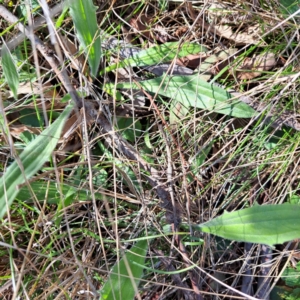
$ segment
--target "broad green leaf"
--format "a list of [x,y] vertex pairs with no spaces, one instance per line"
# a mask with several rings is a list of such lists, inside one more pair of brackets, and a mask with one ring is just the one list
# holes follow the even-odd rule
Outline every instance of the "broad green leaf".
[[[190,167],[193,174],[196,175],[198,174],[202,164],[204,163],[208,155],[211,150],[212,146],[214,142],[213,141],[198,151],[197,155],[195,155],[192,159],[192,161],[190,157],[191,162],[191,166]],[[190,175],[192,174],[188,174],[188,178],[189,182],[193,182],[195,177]]]
[[1,62],[5,79],[6,79],[7,83],[13,94],[15,99],[17,99],[17,93],[19,85],[19,77],[17,69],[14,61],[5,43],[4,43],[2,48],[1,55],[2,59]]
[[[145,261],[145,257],[147,252],[148,246],[147,240],[140,240],[129,250],[128,250],[123,258],[116,264],[115,264],[109,277],[101,291],[101,300],[109,300],[111,299],[120,300],[124,299],[129,300],[134,299],[135,291],[133,281],[137,287],[138,285],[143,273],[143,266]],[[131,269],[128,272],[127,266]]]
[[288,286],[293,287],[300,287],[300,263],[298,262],[296,266],[296,270],[295,268],[287,267],[282,274],[281,279],[283,279]]
[[[300,1],[298,0],[279,0],[280,5],[280,9],[283,14],[286,15],[291,15],[295,13],[299,10]],[[296,17],[299,17],[299,13],[298,16]]]
[[141,136],[142,125],[141,124],[139,120],[134,120],[133,118],[129,118],[121,117],[123,118],[119,118],[117,122],[118,126],[118,128],[121,132],[122,136],[126,139],[131,142],[135,142],[136,138],[140,136]]
[[294,205],[287,203],[279,205],[270,205],[256,206],[232,212],[227,212],[222,215],[203,224],[197,225],[193,225],[193,228],[200,231],[213,234],[227,239],[246,242],[270,245],[281,244],[288,241],[300,238],[300,205]]
[[76,188],[71,186],[64,196],[62,200],[60,196],[60,200],[57,206],[55,217],[55,223],[58,228],[63,218],[63,216],[62,212],[64,208],[69,206],[74,201],[76,192]]
[[109,92],[115,88],[126,89],[130,88],[135,89],[139,89],[139,85],[147,91],[174,99],[187,107],[195,107],[235,117],[244,118],[249,118],[258,115],[256,111],[246,104],[238,100],[231,100],[231,94],[224,89],[200,79],[196,74],[192,76],[164,76],[149,80],[139,82],[138,85],[134,83],[129,82],[114,84],[106,84],[105,87]]
[[13,201],[16,197],[19,191],[17,186],[25,182],[24,176],[29,179],[42,167],[45,162],[49,160],[50,156],[56,145],[60,137],[64,124],[73,108],[74,104],[69,104],[56,121],[52,124],[30,143],[26,147],[20,155],[18,160],[20,160],[22,171],[16,160],[10,165],[0,179],[0,218],[2,218]]
[[207,48],[201,45],[194,43],[185,43],[181,45],[179,42],[169,42],[164,44],[155,46],[145,50],[142,50],[137,54],[130,58],[124,60],[120,62],[107,67],[106,69],[101,71],[100,74],[114,70],[118,68],[122,68],[128,66],[134,67],[137,66],[141,67],[142,66],[148,66],[170,61],[176,57],[181,58],[179,57],[184,57],[190,54],[197,54],[201,52],[207,52]]
[[100,36],[97,24],[96,12],[96,8],[93,4],[93,0],[68,0],[67,3],[70,8],[70,12],[75,26],[78,38],[87,55],[89,64],[91,71],[92,76],[96,77],[100,62],[102,54],[101,49],[101,43]]
[[42,113],[38,112],[34,109],[28,108],[23,108],[25,109],[21,109],[17,112],[20,114],[19,121],[21,123],[28,126],[35,127],[40,127],[44,122],[44,117]]
[[[61,200],[61,196],[56,182],[54,181],[48,182],[50,181],[36,181],[30,183],[30,186],[37,199],[40,201],[45,201],[49,204],[59,204]],[[72,196],[73,198],[72,202],[77,201],[86,201],[91,200],[91,193],[88,189],[76,188],[73,186],[65,183],[61,185],[61,190],[63,197],[67,197],[70,189],[76,189]],[[33,202],[32,195],[26,185],[21,188],[16,198],[19,200],[29,203]],[[98,199],[102,199],[103,195],[100,193],[95,193],[95,197]]]
[[139,192],[141,191],[141,186],[140,181],[137,177],[134,171],[127,165],[122,161],[118,159],[116,159],[108,149],[100,142],[98,142],[99,147],[103,152],[108,159],[111,160],[117,169],[120,176],[120,180],[129,187],[132,191],[135,190]]

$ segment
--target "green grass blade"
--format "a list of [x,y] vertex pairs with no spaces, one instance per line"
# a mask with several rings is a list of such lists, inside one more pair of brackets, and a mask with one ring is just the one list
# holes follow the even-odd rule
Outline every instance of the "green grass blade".
[[19,77],[15,63],[5,43],[4,42],[1,53],[2,61],[1,60],[4,75],[9,87],[13,93],[15,99],[17,99],[17,95],[19,84]]
[[21,170],[16,160],[10,165],[4,174],[0,179],[0,218],[2,218],[7,211],[7,205],[10,206],[18,193],[18,185],[19,185],[25,182],[24,175],[28,179],[34,175],[43,165],[48,160],[60,137],[64,124],[73,108],[74,104],[69,104],[56,121],[52,124],[27,146],[19,156],[19,157],[24,173]]
[[[244,118],[250,118],[257,115],[256,111],[246,104],[238,100],[229,100],[232,98],[231,94],[224,89],[215,85],[213,85],[203,80],[199,79],[198,75],[193,76],[172,76],[164,78],[163,76],[154,79],[138,82],[146,91],[168,97],[176,100],[181,103],[186,107],[195,107],[235,117]],[[118,83],[117,85],[111,84],[105,85],[105,88],[109,91],[115,88],[126,89],[140,89],[135,83],[124,82],[126,83]]]
[[78,38],[87,55],[89,64],[91,71],[92,76],[96,77],[100,62],[102,54],[101,49],[101,42],[98,28],[97,23],[96,12],[96,8],[93,4],[92,0],[70,0],[66,2],[70,8],[70,13],[72,17],[76,30]]
[[135,67],[147,66],[154,65],[159,63],[171,61],[176,57],[181,58],[179,57],[184,57],[190,54],[197,54],[201,52],[207,52],[207,48],[201,45],[194,43],[185,43],[181,45],[179,42],[169,42],[164,44],[155,46],[145,50],[140,51],[139,53],[130,58],[124,60],[120,62],[109,66],[104,70],[101,71],[100,74],[107,72],[112,71],[118,68],[122,68],[128,66]]
[[228,213],[228,212],[212,220],[200,225],[193,225],[193,228],[200,231],[213,234],[227,239],[246,242],[270,245],[281,244],[288,241],[300,238],[300,205],[294,205],[286,203],[281,205],[270,205],[256,206]]
[[[113,299],[120,300],[125,299],[127,300],[134,299],[135,291],[132,281],[138,286],[141,277],[143,273],[143,267],[148,247],[147,240],[140,240],[133,246],[117,264],[115,264],[109,277],[101,291],[101,300],[108,300]],[[131,275],[130,275],[126,266],[126,262],[127,262],[131,272],[130,271]],[[132,279],[131,274],[133,277]]]
[[61,28],[64,21],[68,12],[68,7],[64,7],[62,12],[58,18],[57,19],[55,23],[55,27],[56,29]]

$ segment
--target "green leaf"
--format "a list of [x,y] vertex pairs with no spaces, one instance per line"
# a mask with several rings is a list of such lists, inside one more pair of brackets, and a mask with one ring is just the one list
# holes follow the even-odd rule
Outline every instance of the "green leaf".
[[[73,184],[71,185],[64,183],[60,186],[61,190],[61,194],[59,192],[57,183],[53,181],[35,181],[30,183],[30,187],[38,201],[45,201],[49,204],[54,204],[58,205],[62,201],[61,196],[65,199],[67,196],[70,197],[69,190],[75,189],[75,193],[72,193],[71,202],[72,204],[76,201],[87,201],[92,200],[92,196],[91,191],[87,188],[78,187],[78,185]],[[32,194],[25,184],[20,190],[16,198],[21,201],[28,203],[33,203]],[[104,196],[106,201],[111,202],[110,197],[106,197],[104,195],[102,191],[98,192],[94,192],[94,197],[98,200],[103,200]]]
[[21,123],[28,126],[35,127],[40,127],[44,122],[44,118],[43,114],[38,112],[34,109],[26,108],[22,109],[21,109],[17,112],[20,114],[19,121]]
[[[109,277],[101,291],[101,297],[100,299],[104,300],[109,299],[113,299],[120,300],[125,299],[127,300],[134,299],[135,294],[135,290],[133,284],[134,281],[136,287],[137,287],[142,276],[143,272],[143,266],[145,261],[145,257],[147,252],[148,246],[147,240],[140,240],[131,248],[117,264],[115,264]],[[127,265],[130,269],[128,272]]]
[[[244,118],[250,118],[258,114],[257,112],[247,105],[239,100],[231,100],[231,94],[224,89],[200,79],[197,74],[192,76],[164,76],[149,80],[139,82],[140,86],[149,92],[165,96],[178,101],[187,107],[195,107],[235,117]],[[139,89],[138,84],[126,82],[124,83],[113,84],[111,83],[105,85],[105,89],[111,90],[115,88],[126,89]]]
[[118,128],[121,132],[122,136],[126,139],[131,142],[135,142],[136,138],[140,136],[141,136],[142,125],[141,124],[139,120],[134,120],[134,118],[129,118],[121,117],[123,118],[119,118],[117,122],[118,126]]
[[36,138],[36,134],[34,134],[26,130],[22,132],[21,132],[19,136],[19,138],[23,141],[25,145],[27,145]]
[[97,24],[96,12],[96,8],[93,4],[92,0],[68,0],[67,3],[70,8],[70,13],[72,17],[77,33],[78,38],[88,57],[88,60],[91,71],[92,76],[96,77],[100,62],[102,54],[101,49],[101,43],[100,36]]
[[76,192],[76,188],[74,187],[70,187],[66,194],[65,194],[63,199],[60,199],[60,200],[57,207],[55,217],[55,224],[58,228],[61,223],[63,218],[63,212],[64,208],[69,206],[74,201]]
[[4,76],[7,82],[9,87],[11,90],[13,94],[15,99],[17,99],[17,93],[19,85],[19,77],[15,63],[5,43],[4,43],[2,47],[1,55],[2,59],[2,65]]
[[[298,11],[299,9],[300,1],[298,0],[279,0],[280,5],[280,9],[283,14],[286,15],[291,15]],[[298,15],[299,17],[299,14]]]
[[57,143],[60,137],[64,124],[73,108],[74,104],[69,104],[56,121],[52,124],[27,146],[20,155],[18,159],[20,162],[22,171],[16,159],[8,168],[0,179],[0,218],[2,218],[6,212],[8,207],[10,206],[17,195],[19,191],[17,186],[25,182],[24,176],[29,179],[38,171],[49,158]]
[[180,42],[169,42],[164,44],[155,46],[145,50],[140,51],[139,53],[130,58],[124,60],[120,62],[109,66],[104,70],[101,71],[100,74],[107,72],[112,71],[118,68],[122,68],[128,66],[134,67],[137,66],[141,67],[142,66],[147,66],[154,65],[159,63],[171,61],[176,57],[181,58],[179,57],[184,57],[190,54],[197,54],[201,52],[207,52],[207,48],[201,45],[194,43],[186,43],[182,44],[182,46]]
[[300,238],[300,205],[287,204],[275,205],[270,205],[256,206],[224,214],[203,224],[197,225],[193,225],[193,229],[208,233],[209,233],[228,239],[253,243],[257,243],[269,245],[281,244],[288,241]]
[[[50,181],[35,181],[30,183],[30,187],[38,201],[45,201],[49,204],[59,204],[61,201],[61,196],[56,182]],[[32,195],[30,191],[26,185],[21,188],[16,198],[21,201],[28,203],[33,203]],[[77,189],[74,195],[73,201],[88,200],[91,198],[88,191],[84,189]],[[61,192],[63,197],[66,197],[70,189],[75,187],[65,184],[61,184]]]
[[283,279],[288,286],[293,287],[300,287],[300,263],[298,262],[296,266],[296,269],[289,267],[286,268],[283,273],[281,277],[281,279]]
[[55,28],[57,29],[61,27],[62,27],[62,25],[64,21],[66,18],[66,16],[68,11],[68,7],[64,7],[62,12],[58,18],[57,19],[55,23]]

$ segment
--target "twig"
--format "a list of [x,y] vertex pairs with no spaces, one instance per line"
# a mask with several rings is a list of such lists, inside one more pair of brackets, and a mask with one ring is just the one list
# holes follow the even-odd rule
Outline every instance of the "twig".
[[[168,138],[162,128],[162,126],[158,126],[161,132],[164,137],[166,144],[166,149],[168,160],[168,164],[167,175],[169,186],[169,190],[172,201],[173,206],[174,208],[176,204],[175,201],[175,197],[173,192],[172,165],[171,151],[170,148]],[[180,238],[180,237],[176,232],[177,232],[179,228],[173,228],[173,232],[175,232],[174,239],[179,247],[181,255],[187,267],[190,266],[190,263],[186,249]],[[200,276],[196,274],[195,270],[190,270],[189,273],[193,289],[195,293],[195,296],[197,300],[202,300],[202,298],[198,285],[199,280],[196,279]],[[176,214],[176,211],[173,213]]]
[[175,285],[182,289],[181,290],[181,291],[184,296],[185,300],[194,300],[194,298],[190,291],[189,292],[189,288],[186,283],[182,282],[182,280],[179,275],[180,274],[174,274],[174,271],[176,271],[175,267],[172,264],[172,262],[170,258],[166,258],[161,250],[153,250],[154,254],[158,256],[158,257],[165,267],[166,270],[169,271],[173,272],[172,276],[173,282],[174,280]]
[[[23,42],[23,41],[26,37],[26,36],[21,30],[21,32],[15,35],[12,39],[7,42],[7,46],[9,50],[13,50],[14,49]],[[61,2],[50,9],[50,17],[53,17],[61,12],[65,3],[65,1],[61,1]],[[33,31],[37,30],[38,29],[43,26],[46,22],[46,18],[42,15],[41,17],[35,19],[33,26]],[[2,47],[1,49],[0,47],[0,53],[1,51]]]
[[270,295],[270,289],[272,276],[269,276],[271,270],[272,262],[271,264],[272,258],[272,250],[269,246],[263,245],[261,245],[260,258],[261,256],[261,264],[260,275],[258,279],[258,284],[257,282],[258,287],[256,295],[257,298],[262,299],[269,300],[270,298],[269,293]]
[[253,279],[254,275],[252,274],[251,267],[252,260],[251,257],[252,256],[251,249],[253,245],[252,243],[245,243],[244,249],[245,257],[246,257],[244,263],[244,273],[243,275],[241,291],[244,293],[249,295],[252,296],[253,292]]

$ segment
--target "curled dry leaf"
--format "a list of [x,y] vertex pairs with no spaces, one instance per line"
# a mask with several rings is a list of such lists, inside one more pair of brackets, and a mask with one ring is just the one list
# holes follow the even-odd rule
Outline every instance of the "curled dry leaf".
[[138,18],[132,18],[129,22],[130,24],[136,32],[137,33],[142,35],[152,42],[158,41],[164,43],[169,42],[167,41],[172,41],[175,39],[170,35],[169,35],[163,26],[156,24],[151,25],[152,21],[152,18],[148,17],[147,16],[143,14]]
[[234,42],[236,46],[246,45],[251,44],[257,44],[262,41],[259,39],[260,34],[260,29],[259,25],[252,26],[246,27],[248,28],[243,31],[245,32],[233,32],[233,31],[231,26],[223,25],[220,25],[216,26],[212,26],[217,34],[222,37]]
[[[25,95],[28,97],[32,95],[41,95],[42,92],[43,94],[45,99],[60,99],[60,97],[57,93],[56,88],[49,83],[44,83],[42,87],[36,82],[32,82],[28,81],[26,82],[20,83],[17,93],[19,95]],[[2,93],[2,100],[6,100],[13,97],[13,93],[10,91],[6,91]]]
[[26,131],[27,131],[33,134],[39,135],[41,131],[39,128],[23,125],[13,125],[9,126],[10,133],[14,138],[19,139],[20,139],[20,134]]
[[87,74],[88,68],[88,66],[84,57],[84,55],[78,55],[79,51],[78,47],[71,41],[65,36],[62,36],[60,33],[60,39],[63,44],[65,52],[71,60],[71,67],[76,70],[80,70],[85,74]]
[[[81,125],[84,120],[82,108],[79,113],[74,111],[70,117],[65,123],[62,132],[60,140],[59,138],[58,146],[59,144],[57,159],[63,161],[65,152],[70,152],[74,153],[82,148],[83,143],[82,138],[82,129]],[[86,114],[87,124],[89,127],[92,123],[92,120],[88,113]],[[90,101],[89,99],[85,101]]]
[[141,34],[147,38],[150,38],[150,34],[149,31],[145,25],[137,18],[132,18],[131,20],[130,18],[129,24],[131,25],[135,32]]
[[225,51],[218,52],[217,54],[207,57],[198,69],[202,73],[208,74],[217,75],[220,71],[229,66],[228,70],[221,76],[225,77],[231,75],[240,80],[247,80],[252,79],[256,77],[261,76],[262,72],[270,70],[277,66],[277,60],[275,54],[270,52],[267,52],[263,54],[256,54],[252,57],[247,57],[240,61],[236,63],[235,61],[235,55],[238,50],[233,48]]
[[190,29],[186,26],[180,26],[174,33],[173,35],[177,38],[180,38]]
[[201,61],[201,59],[203,55],[199,54],[190,54],[186,56],[181,58],[176,59],[176,64],[181,66],[188,67],[194,70],[198,67]]
[[237,78],[243,80],[247,79],[248,80],[257,77],[261,75],[263,71],[267,71],[272,69],[273,68],[277,65],[277,61],[274,53],[264,53],[266,54],[259,55],[255,55],[251,58],[245,58],[239,67],[237,68],[236,73]]
[[[80,126],[84,119],[84,113],[82,108],[79,112],[79,113],[74,111],[73,113],[66,122],[63,128],[62,133],[62,137],[63,139],[67,139],[78,130],[82,130]],[[93,122],[93,120],[89,114],[86,114],[86,121],[88,126],[90,126]],[[94,100],[86,99],[85,101],[90,103],[91,102]]]
[[258,24],[254,26],[249,26],[242,32],[234,32],[231,26],[225,25],[215,25],[207,23],[202,17],[198,17],[198,13],[193,7],[191,2],[187,1],[186,5],[189,16],[208,32],[208,33],[222,37],[234,42],[236,46],[243,45],[256,44],[262,41],[259,39],[260,33],[260,25]]

